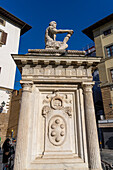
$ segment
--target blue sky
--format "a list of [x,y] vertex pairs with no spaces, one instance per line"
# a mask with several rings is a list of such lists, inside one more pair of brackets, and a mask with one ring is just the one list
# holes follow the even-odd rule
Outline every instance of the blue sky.
[[[27,53],[28,49],[41,49],[45,48],[44,37],[45,31],[50,21],[55,20],[57,23],[57,28],[66,29],[73,29],[74,33],[70,39],[68,43],[69,47],[67,49],[80,50],[88,44],[92,42],[87,36],[82,33],[82,30],[110,14],[113,13],[113,0],[94,0],[96,1],[90,0],[59,0],[55,1],[49,0],[1,0],[0,2],[0,6],[2,7],[22,20],[32,26],[32,29],[23,35],[21,36],[19,53],[23,54]],[[65,35],[59,36],[57,36],[57,40],[62,40]]]

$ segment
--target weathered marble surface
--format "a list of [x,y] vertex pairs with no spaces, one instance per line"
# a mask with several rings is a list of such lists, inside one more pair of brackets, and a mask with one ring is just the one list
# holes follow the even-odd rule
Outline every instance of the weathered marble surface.
[[[48,28],[46,29],[45,36],[45,48],[48,49],[55,49],[60,50],[65,49],[69,46],[66,44],[72,35],[73,34],[73,30],[68,30],[56,29],[56,25],[57,25],[55,21],[51,21],[49,24]],[[57,34],[60,33],[67,33],[67,34],[63,41],[62,42],[60,41],[56,41],[56,34]]]
[[15,61],[19,68],[22,73],[22,78],[21,82],[23,86],[23,91],[19,123],[18,135],[14,170],[90,170],[101,170],[101,165],[99,151],[98,140],[96,128],[96,123],[93,103],[92,96],[92,69],[97,65],[101,58],[91,57],[85,57],[84,52],[78,51],[68,51],[40,50],[29,50],[29,53],[25,55],[13,55]]

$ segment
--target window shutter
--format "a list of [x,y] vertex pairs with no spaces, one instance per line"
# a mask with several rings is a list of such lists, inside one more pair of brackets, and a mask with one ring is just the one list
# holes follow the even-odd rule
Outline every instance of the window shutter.
[[5,20],[0,17],[0,25],[6,26],[5,25]]
[[3,25],[4,21],[4,20],[0,18],[0,24]]
[[4,45],[6,44],[7,34],[8,33],[2,32],[2,36],[1,41]]

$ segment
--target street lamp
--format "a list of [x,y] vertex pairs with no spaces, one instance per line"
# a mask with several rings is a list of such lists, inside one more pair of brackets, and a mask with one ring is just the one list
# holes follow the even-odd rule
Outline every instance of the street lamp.
[[2,107],[6,106],[5,105],[5,102],[4,101],[1,103]]
[[111,104],[110,102],[109,107],[112,108],[113,106],[112,102]]
[[3,109],[4,105],[5,107],[5,103],[4,100],[1,104],[0,109],[0,113],[2,113]]

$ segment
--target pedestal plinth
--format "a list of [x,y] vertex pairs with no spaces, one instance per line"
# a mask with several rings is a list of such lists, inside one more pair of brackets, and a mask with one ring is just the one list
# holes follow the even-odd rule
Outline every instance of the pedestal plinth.
[[[89,99],[85,92],[88,91],[84,88],[83,84],[92,84],[92,68],[96,66],[100,60],[100,58],[92,57],[86,57],[84,52],[80,51],[70,50],[67,51],[63,50],[38,50],[29,50],[29,53],[25,55],[13,55],[15,61],[19,68],[22,73],[22,78],[21,82],[23,85],[23,91],[21,108],[20,113],[18,133],[16,153],[15,160],[15,170],[90,170],[101,170],[100,162],[98,141],[96,129],[96,121],[94,117],[94,112],[93,107],[92,96],[90,93]],[[97,157],[95,153],[94,147],[96,147]],[[90,137],[96,139],[92,142]],[[91,110],[89,109],[89,105],[91,105]],[[91,124],[94,124],[93,128],[92,129]],[[90,116],[89,110],[92,112]],[[92,137],[92,133],[94,136]]]

